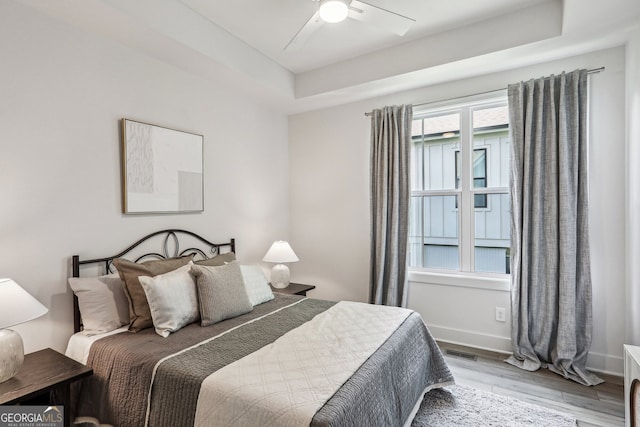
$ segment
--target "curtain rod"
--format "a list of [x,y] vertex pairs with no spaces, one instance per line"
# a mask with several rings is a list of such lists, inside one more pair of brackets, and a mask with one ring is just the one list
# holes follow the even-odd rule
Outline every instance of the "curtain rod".
[[[500,88],[496,89],[463,96],[454,98],[443,99],[426,102],[412,105],[415,107],[419,107],[425,105],[441,102],[450,101],[456,99],[460,99],[482,95],[484,95],[504,90],[507,88]],[[587,74],[592,74],[599,73],[605,70],[604,66],[596,68],[587,70]],[[372,115],[372,112],[365,112],[364,114],[368,117]]]

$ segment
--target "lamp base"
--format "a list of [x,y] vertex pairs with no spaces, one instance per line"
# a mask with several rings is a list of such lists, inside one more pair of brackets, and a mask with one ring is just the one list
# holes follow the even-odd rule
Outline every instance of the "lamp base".
[[24,350],[22,338],[17,332],[9,329],[0,329],[0,383],[4,382],[16,375],[23,363],[24,357]]
[[290,277],[290,273],[289,269],[286,265],[282,264],[277,264],[272,268],[271,275],[271,284],[274,288],[281,289],[285,288],[289,285]]

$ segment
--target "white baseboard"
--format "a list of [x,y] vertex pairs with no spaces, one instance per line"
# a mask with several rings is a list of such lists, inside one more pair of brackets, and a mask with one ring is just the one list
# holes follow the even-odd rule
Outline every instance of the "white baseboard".
[[[511,338],[479,333],[477,332],[451,328],[430,324],[428,327],[435,339],[441,341],[495,352],[508,354],[512,353]],[[624,369],[624,362],[623,357],[609,355],[590,352],[587,361],[587,368],[592,371],[611,375],[622,376]]]
[[593,372],[619,376],[623,376],[624,372],[624,358],[616,356],[609,355],[591,352],[589,352],[587,360],[587,368]]
[[434,337],[438,340],[446,342],[502,353],[511,353],[511,339],[503,337],[475,332],[451,328],[429,324],[428,327]]

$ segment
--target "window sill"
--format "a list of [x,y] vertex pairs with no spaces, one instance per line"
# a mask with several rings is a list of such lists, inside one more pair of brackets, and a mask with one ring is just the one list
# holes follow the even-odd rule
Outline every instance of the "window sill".
[[430,270],[409,269],[408,278],[409,282],[418,283],[424,283],[448,286],[463,287],[479,289],[484,289],[505,292],[510,292],[510,276],[502,274],[463,273],[461,272],[437,272]]

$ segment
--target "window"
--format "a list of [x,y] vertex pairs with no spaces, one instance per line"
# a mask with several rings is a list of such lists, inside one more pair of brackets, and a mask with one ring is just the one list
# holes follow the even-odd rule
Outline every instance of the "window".
[[[473,154],[473,188],[482,188],[486,187],[486,148],[481,149],[474,149]],[[487,194],[474,194],[474,208],[487,208]],[[456,189],[460,189],[460,172],[461,168],[460,163],[460,152],[459,150],[455,152],[456,172]]]
[[509,273],[510,223],[509,174],[509,143],[508,112],[506,98],[461,104],[440,108],[435,107],[414,111],[412,139],[412,183],[410,229],[410,267],[484,273]]

